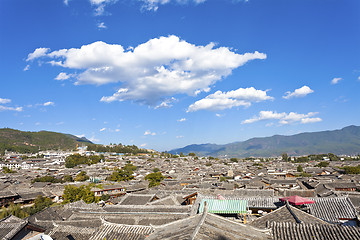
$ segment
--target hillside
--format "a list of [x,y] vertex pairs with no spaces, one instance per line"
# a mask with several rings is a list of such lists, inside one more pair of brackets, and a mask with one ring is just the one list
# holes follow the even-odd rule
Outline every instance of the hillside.
[[306,133],[302,133],[290,136],[275,135],[271,137],[253,138],[243,142],[238,142],[222,145],[208,144],[194,145],[190,145],[183,148],[173,150],[168,152],[173,154],[182,152],[187,155],[190,152],[194,152],[200,155],[222,156],[239,157],[248,157],[252,156],[257,157],[263,157],[278,156],[285,152],[291,155],[302,155],[328,153],[330,152],[338,155],[345,154],[360,154],[360,126],[349,126],[339,130]]
[[18,130],[8,128],[0,129],[0,153],[4,152],[4,150],[13,151],[24,153],[34,153],[40,150],[56,149],[73,149],[79,144],[93,144],[85,138],[79,138],[75,136],[69,134],[65,134],[54,132],[45,131],[33,132],[26,132]]

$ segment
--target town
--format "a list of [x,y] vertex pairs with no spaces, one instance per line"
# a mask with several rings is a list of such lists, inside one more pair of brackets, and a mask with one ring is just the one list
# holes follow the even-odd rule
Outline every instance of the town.
[[101,240],[130,239],[359,239],[360,184],[360,156],[337,156],[331,153],[305,156],[288,156],[285,152],[281,156],[270,158],[219,158],[208,156],[198,156],[194,153],[184,154],[173,154],[148,150],[137,153],[124,153],[88,151],[86,145],[72,151],[41,151],[35,154],[21,154],[6,151],[2,157],[1,166],[3,171],[0,176],[1,185],[0,194],[1,209],[0,232],[1,239],[97,239]]

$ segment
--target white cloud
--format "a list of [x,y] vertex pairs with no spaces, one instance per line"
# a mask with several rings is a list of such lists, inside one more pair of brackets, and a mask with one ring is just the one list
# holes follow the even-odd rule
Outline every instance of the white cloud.
[[67,3],[71,0],[64,0],[64,4],[67,5],[69,4]]
[[95,136],[92,136],[92,137],[87,140],[90,140],[92,142],[100,142],[100,141],[98,138],[97,140]]
[[91,5],[95,7],[95,15],[97,16],[104,15],[105,13],[105,6],[106,6],[113,3],[117,2],[117,0],[89,0],[91,4]]
[[75,135],[76,137],[81,138],[85,137],[85,134],[81,134],[79,135]]
[[157,11],[160,5],[164,5],[166,4],[173,3],[182,4],[182,5],[190,3],[199,4],[204,2],[207,0],[138,0],[143,2],[142,9],[143,10],[153,11]]
[[38,48],[32,53],[28,54],[28,59],[27,57],[26,61],[30,61],[35,59],[38,58],[46,56],[47,54],[50,50],[49,48]]
[[19,112],[23,111],[23,108],[21,107],[8,107],[0,105],[0,112],[3,111],[15,111]]
[[284,112],[280,113],[275,112],[271,111],[260,111],[259,116],[255,116],[252,118],[243,121],[242,124],[247,124],[252,123],[263,120],[278,120],[279,123],[283,125],[288,124],[299,122],[303,124],[318,122],[322,121],[322,119],[320,118],[315,118],[311,117],[319,113],[315,112],[310,112],[306,114],[301,114],[293,112],[287,113]]
[[334,78],[331,80],[331,84],[333,84],[333,85],[338,83],[342,80],[344,79],[341,78]]
[[186,118],[182,118],[176,121],[180,122],[183,122],[187,120]]
[[146,136],[149,135],[154,136],[157,134],[154,132],[152,132],[148,130],[146,131],[145,131],[144,135]]
[[102,128],[98,131],[102,132],[106,130],[106,128]]
[[0,98],[0,104],[4,104],[12,102],[11,101],[11,99],[8,99]]
[[184,136],[180,135],[181,136],[176,136],[177,139],[184,138]]
[[47,102],[46,102],[42,105],[45,106],[53,106],[56,104],[53,102],[49,101]]
[[360,81],[360,75],[358,78],[358,81]]
[[74,76],[73,74],[68,74],[64,72],[60,72],[55,79],[56,80],[61,81],[66,80]]
[[140,145],[140,147],[144,147],[148,144],[144,143]]
[[234,107],[239,106],[249,107],[253,102],[258,102],[267,100],[271,100],[274,98],[267,95],[267,91],[258,90],[252,87],[248,88],[239,88],[239,89],[226,92],[218,91],[202,99],[197,101],[189,106],[187,112],[192,112],[202,110],[222,110]]
[[133,100],[152,105],[165,98],[177,94],[185,94],[192,95],[196,92],[203,91],[209,91],[212,85],[231,74],[233,70],[254,59],[266,59],[266,54],[257,52],[251,53],[239,54],[226,47],[215,48],[213,43],[203,46],[197,46],[180,39],[176,36],[172,36],[155,38],[137,46],[132,50],[124,50],[123,46],[115,44],[109,44],[102,42],[95,42],[88,45],[84,45],[80,48],[64,49],[48,53],[46,56],[64,68],[84,70],[76,76],[76,84],[94,84],[98,85],[121,82],[121,86],[118,91],[111,96],[104,96],[100,101],[107,102]]
[[215,116],[220,118],[224,116],[223,115],[218,113],[214,114],[217,115]]
[[299,97],[304,97],[309,94],[314,92],[311,88],[305,85],[305,86],[302,87],[298,89],[294,89],[296,90],[293,92],[289,92],[291,91],[286,92],[284,96],[282,97],[285,99],[287,99]]
[[100,22],[102,23],[98,23],[97,27],[100,29],[106,29],[107,27],[104,22]]
[[120,132],[120,129],[115,129],[115,132]]
[[173,97],[169,99],[166,99],[160,103],[160,104],[155,107],[155,109],[166,108],[170,108],[174,105],[172,103],[178,100]]
[[22,70],[24,71],[28,71],[30,69],[30,65],[26,65],[24,69]]

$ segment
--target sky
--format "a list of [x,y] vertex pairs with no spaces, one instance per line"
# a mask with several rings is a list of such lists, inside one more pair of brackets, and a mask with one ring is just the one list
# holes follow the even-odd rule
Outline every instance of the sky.
[[250,138],[339,129],[349,125],[360,125],[360,1],[356,0],[79,0],[0,0],[0,128],[6,127],[27,131],[45,130],[72,134],[101,144],[118,143],[163,151],[194,144],[211,143],[222,144],[246,140]]

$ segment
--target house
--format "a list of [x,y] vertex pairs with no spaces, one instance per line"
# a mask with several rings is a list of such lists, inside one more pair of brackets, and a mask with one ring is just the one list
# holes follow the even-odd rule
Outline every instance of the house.
[[102,189],[98,188],[92,188],[91,191],[94,192],[95,196],[109,195],[112,196],[118,196],[126,194],[126,189],[124,186],[120,185],[106,185],[108,186],[103,186],[103,188]]

